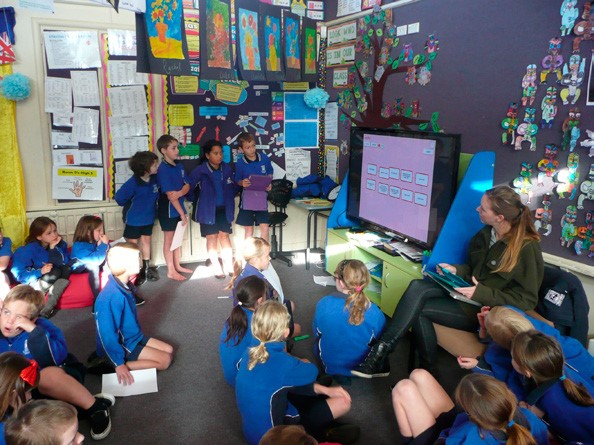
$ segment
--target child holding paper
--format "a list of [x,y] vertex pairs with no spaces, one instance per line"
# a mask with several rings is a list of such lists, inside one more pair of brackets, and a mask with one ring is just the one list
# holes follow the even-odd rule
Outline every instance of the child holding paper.
[[97,356],[106,357],[113,365],[118,378],[118,382],[126,385],[131,384],[135,381],[129,370],[137,370],[153,368],[164,370],[168,368],[171,363],[173,352],[172,346],[158,339],[145,336],[142,331],[138,321],[133,291],[127,284],[131,277],[139,273],[140,265],[140,252],[137,245],[128,242],[116,244],[107,252],[107,263],[112,273],[105,288],[101,291],[95,302],[94,310],[95,322],[97,329]]
[[[256,152],[255,137],[251,134],[243,131],[238,137],[239,152],[243,153],[243,158],[238,160],[236,164],[235,180],[237,184],[245,189],[249,188],[251,184],[249,177],[252,175],[273,175],[273,170],[271,162],[266,154],[260,154]],[[269,237],[269,215],[267,210],[259,211],[248,210],[244,208],[243,193],[239,211],[236,222],[237,224],[245,227],[245,238],[253,237],[254,224],[258,225],[260,229],[260,237],[268,241]],[[270,191],[270,185],[266,190]]]
[[[196,195],[194,199],[197,203],[192,214],[192,219],[200,224],[201,235],[206,238],[208,255],[211,262],[211,267],[216,278],[224,279],[227,274],[232,275],[233,271],[233,258],[231,242],[229,236],[232,232],[231,224],[234,218],[235,206],[235,199],[238,189],[232,178],[233,174],[231,167],[223,162],[222,145],[219,141],[210,140],[204,144],[198,166],[190,173],[190,182]],[[224,270],[221,269],[218,257],[218,247],[220,243]]]
[[192,270],[182,267],[180,263],[180,247],[170,251],[177,224],[181,221],[183,225],[187,225],[187,219],[184,204],[184,197],[190,189],[183,166],[174,162],[179,156],[178,140],[167,134],[161,136],[157,141],[157,148],[163,156],[163,161],[159,166],[157,172],[157,179],[161,192],[158,205],[158,216],[161,227],[164,233],[164,239],[163,252],[168,272],[168,278],[178,281],[182,281],[186,279],[181,273],[191,273]]

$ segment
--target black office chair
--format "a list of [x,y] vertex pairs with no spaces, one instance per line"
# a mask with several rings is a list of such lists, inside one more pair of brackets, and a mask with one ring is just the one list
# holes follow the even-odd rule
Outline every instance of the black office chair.
[[[287,263],[290,268],[292,265],[292,261],[286,255],[282,250],[283,231],[283,227],[288,216],[286,213],[286,208],[290,200],[293,187],[293,183],[286,179],[276,179],[271,182],[271,189],[268,194],[268,201],[275,206],[275,211],[269,212],[270,226],[272,229],[272,234],[270,239],[271,249],[270,255],[272,259],[278,259]],[[279,229],[280,243],[277,243],[276,231],[277,227]]]

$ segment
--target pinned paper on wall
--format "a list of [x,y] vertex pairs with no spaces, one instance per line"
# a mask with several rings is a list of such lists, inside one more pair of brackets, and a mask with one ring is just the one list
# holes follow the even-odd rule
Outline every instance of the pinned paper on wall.
[[199,85],[199,79],[194,76],[170,76],[172,89],[172,94],[203,94],[204,92],[200,90]]
[[244,90],[241,86],[221,82],[217,84],[215,90],[215,99],[220,101],[233,102],[238,102]]
[[168,106],[168,110],[169,124],[173,126],[190,127],[194,124],[194,109],[192,104],[174,104]]
[[114,87],[108,89],[108,93],[111,115],[114,116],[125,116],[137,114],[144,114],[148,113],[148,108],[145,90],[143,86],[138,85],[139,86]]
[[136,61],[122,60],[108,60],[107,64],[108,76],[108,82],[110,86],[140,85],[144,85],[148,84],[148,75],[145,73],[136,73]]
[[108,51],[111,56],[136,56],[137,52],[136,39],[136,32],[131,30],[109,29],[108,32]]
[[135,154],[136,152],[141,151],[146,151],[149,149],[148,136],[134,136],[136,137],[113,138],[112,142],[113,158],[128,158]]
[[326,170],[325,174],[329,177],[336,182],[338,182],[338,177],[339,147],[337,146],[329,145],[325,145],[326,166]]
[[91,144],[97,144],[99,128],[99,110],[95,109],[76,107],[74,108],[73,135],[73,140],[80,142]]
[[44,31],[44,40],[48,69],[80,69],[97,68],[101,67],[98,38],[97,31]]
[[138,114],[140,115],[124,116],[114,116],[109,118],[110,131],[113,138],[148,135],[149,134],[147,117],[146,114]]
[[346,68],[337,68],[333,70],[333,87],[336,88],[346,88],[348,84],[348,69]]
[[337,102],[328,102],[325,108],[325,138],[330,140],[334,140],[338,139],[338,106]]
[[103,200],[103,168],[79,167],[80,168],[70,167],[54,166],[53,165],[52,199],[89,200]]
[[311,153],[307,150],[299,149],[285,150],[285,167],[287,179],[295,183],[298,178],[308,176],[311,172]]
[[72,113],[72,87],[71,80],[66,78],[46,77],[45,82],[45,112],[52,113]]
[[74,100],[74,105],[80,107],[87,107],[100,106],[99,89],[96,70],[90,71],[71,71],[70,74],[72,82],[72,92]]

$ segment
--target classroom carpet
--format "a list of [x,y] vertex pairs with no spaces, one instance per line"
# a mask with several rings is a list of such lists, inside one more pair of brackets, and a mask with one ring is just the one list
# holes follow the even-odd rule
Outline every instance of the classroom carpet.
[[[218,346],[221,329],[232,308],[230,291],[223,289],[228,280],[220,280],[211,276],[209,268],[201,263],[186,265],[195,271],[191,279],[184,282],[175,282],[166,278],[166,268],[160,267],[161,280],[143,284],[140,290],[147,303],[138,307],[138,317],[145,335],[157,337],[175,346],[174,361],[169,369],[158,373],[158,393],[118,398],[112,410],[112,432],[101,444],[170,444],[175,443],[228,445],[245,443],[242,433],[240,416],[236,407],[234,391],[224,380],[219,360]],[[354,379],[345,387],[352,396],[352,411],[341,420],[359,425],[361,429],[359,444],[390,445],[401,443],[391,403],[391,386],[408,375],[409,343],[405,338],[390,357],[392,372],[388,378],[366,379]],[[295,343],[292,354],[314,361],[312,323],[316,302],[335,289],[314,284],[313,276],[326,276],[320,256],[315,254],[310,270],[305,269],[303,252],[295,252],[292,268],[277,260],[272,262],[281,280],[286,298],[292,299],[296,303],[295,320],[302,324],[304,333],[310,334],[310,338]],[[90,308],[61,310],[51,320],[64,331],[71,352],[84,362],[95,347],[95,327]],[[454,358],[441,350],[439,360],[443,385],[450,394],[465,371],[459,369]],[[93,394],[101,391],[101,377],[88,374],[85,384]],[[81,419],[80,430],[86,437],[85,443],[91,443],[88,421]]]

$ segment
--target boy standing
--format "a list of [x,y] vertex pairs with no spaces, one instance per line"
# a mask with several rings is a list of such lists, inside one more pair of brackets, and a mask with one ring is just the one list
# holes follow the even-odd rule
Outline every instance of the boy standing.
[[82,409],[90,418],[91,426],[91,437],[96,440],[104,439],[111,432],[111,424],[109,408],[114,405],[115,399],[113,395],[101,393],[94,396],[76,379],[82,377],[73,356],[68,354],[66,342],[62,331],[49,320],[38,316],[44,305],[44,294],[28,285],[18,285],[11,290],[4,300],[4,306],[0,313],[0,353],[11,351],[19,353],[30,359],[36,360],[41,369],[38,390],[42,395],[67,402]]
[[123,219],[125,224],[124,236],[126,240],[140,246],[143,260],[143,265],[134,285],[139,286],[147,280],[156,281],[160,278],[156,267],[149,267],[151,252],[151,237],[156,214],[156,204],[159,197],[159,192],[156,175],[158,166],[158,157],[151,151],[136,152],[128,162],[134,176],[127,180],[115,193],[115,199],[119,206],[123,206]]
[[190,189],[190,185],[186,179],[185,172],[182,165],[174,163],[179,155],[178,141],[170,135],[162,135],[157,141],[157,148],[163,157],[163,161],[159,166],[157,172],[157,179],[161,192],[158,205],[158,215],[160,224],[164,234],[163,252],[168,271],[167,276],[171,279],[182,281],[187,278],[179,273],[192,273],[192,270],[182,267],[180,263],[180,248],[170,251],[173,238],[178,222],[182,221],[185,226],[188,222],[184,205],[184,197]]
[[[236,165],[235,180],[238,185],[247,188],[252,184],[249,179],[250,175],[273,175],[273,170],[271,162],[267,156],[256,152],[255,136],[243,131],[238,137],[239,151],[243,153],[243,158],[238,160]],[[260,229],[260,237],[268,241],[269,237],[269,216],[268,211],[257,211],[247,210],[243,208],[243,192],[239,212],[235,223],[245,227],[245,238],[253,237],[254,224],[258,225]],[[267,191],[271,190],[269,185]]]
[[129,370],[137,370],[153,368],[164,370],[168,368],[172,360],[173,350],[172,346],[158,339],[147,337],[142,332],[138,321],[133,292],[126,284],[132,276],[138,274],[140,266],[138,246],[132,243],[119,243],[112,247],[107,253],[107,263],[112,274],[109,278],[107,284],[97,297],[94,308],[94,313],[97,330],[97,356],[106,357],[113,365],[119,381],[125,385],[131,384],[135,381]]

